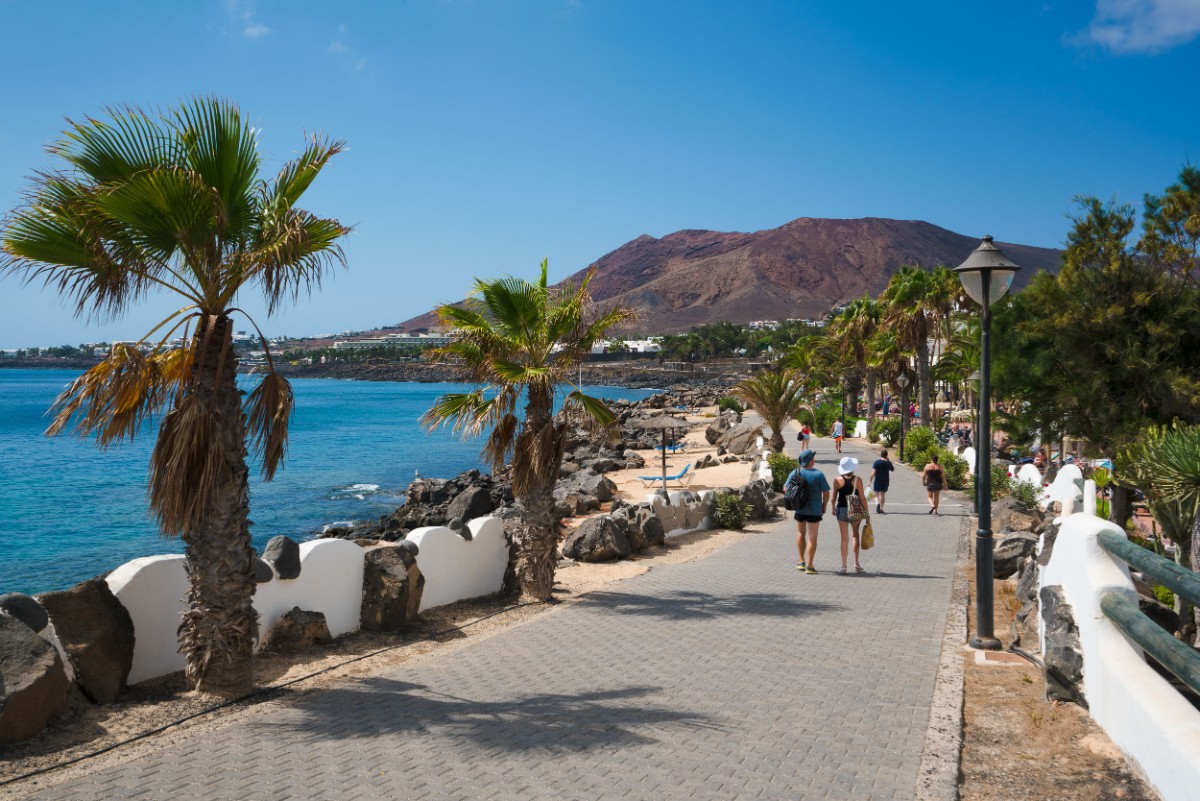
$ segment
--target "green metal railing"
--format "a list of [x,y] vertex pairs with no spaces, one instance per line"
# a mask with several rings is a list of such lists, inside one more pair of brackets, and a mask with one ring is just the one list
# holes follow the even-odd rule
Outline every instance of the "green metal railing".
[[[1113,623],[1136,642],[1159,663],[1193,691],[1200,694],[1200,653],[1178,640],[1140,611],[1137,603],[1121,593],[1107,592],[1100,600],[1101,609]],[[1138,546],[1116,531],[1107,530],[1099,532],[1098,541],[1103,549],[1155,581],[1195,604],[1200,605],[1200,577],[1170,560]]]

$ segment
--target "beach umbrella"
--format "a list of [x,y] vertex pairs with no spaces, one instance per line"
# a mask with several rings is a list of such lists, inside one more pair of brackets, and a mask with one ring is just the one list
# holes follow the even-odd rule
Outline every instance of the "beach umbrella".
[[632,427],[644,430],[656,430],[661,432],[662,482],[662,489],[664,496],[666,493],[667,462],[666,460],[668,431],[673,432],[680,429],[687,430],[687,422],[667,414],[659,414],[648,417],[639,417],[629,420]]
[[964,421],[972,419],[972,411],[968,410],[958,410],[951,413],[950,418],[953,421]]

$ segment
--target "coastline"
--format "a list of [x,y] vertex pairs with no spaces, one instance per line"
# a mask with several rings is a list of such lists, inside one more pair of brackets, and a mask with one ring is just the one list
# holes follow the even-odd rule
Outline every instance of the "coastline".
[[[583,385],[609,386],[633,389],[666,389],[676,386],[703,386],[734,373],[746,373],[742,365],[724,365],[714,368],[702,364],[691,370],[672,370],[647,366],[645,361],[585,363],[580,373]],[[280,362],[277,371],[288,378],[326,378],[344,380],[408,383],[469,383],[462,369],[452,365],[417,362],[378,364],[318,364],[306,365]],[[53,369],[86,370],[102,361],[95,358],[65,357],[61,358],[0,358],[0,369]],[[257,368],[240,365],[239,372],[249,374]]]

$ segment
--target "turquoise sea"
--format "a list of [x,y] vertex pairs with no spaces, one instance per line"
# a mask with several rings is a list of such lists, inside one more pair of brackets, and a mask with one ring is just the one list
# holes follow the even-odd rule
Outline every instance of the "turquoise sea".
[[[147,427],[135,442],[101,450],[92,441],[69,436],[46,438],[47,411],[57,394],[78,375],[77,371],[0,369],[0,593],[60,590],[141,556],[182,552],[182,542],[159,536],[147,512],[145,477],[156,432]],[[304,540],[329,523],[376,518],[395,509],[417,470],[425,477],[450,478],[469,468],[480,468],[481,440],[461,440],[445,429],[426,434],[417,421],[437,396],[463,385],[295,379],[296,408],[286,463],[273,482],[262,483],[251,469],[251,528],[256,549],[278,533]],[[655,391],[589,386],[588,393],[609,398],[641,399]]]

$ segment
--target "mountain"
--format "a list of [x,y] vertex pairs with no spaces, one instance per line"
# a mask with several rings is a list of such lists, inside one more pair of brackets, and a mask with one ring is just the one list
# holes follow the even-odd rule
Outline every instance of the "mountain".
[[[923,221],[905,221],[879,218],[847,219],[800,218],[777,228],[753,233],[726,233],[703,230],[684,230],[659,238],[643,235],[602,257],[587,269],[596,268],[590,287],[593,299],[605,305],[621,303],[638,311],[637,331],[655,334],[678,333],[706,323],[821,317],[833,307],[866,293],[877,297],[897,269],[906,264],[957,266],[977,247],[981,238],[962,235]],[[1005,254],[1024,269],[1017,275],[1016,287],[1023,286],[1037,270],[1058,271],[1062,251],[998,241]],[[409,330],[438,324],[432,311],[400,324]],[[583,270],[566,279],[577,284],[587,271]]]

